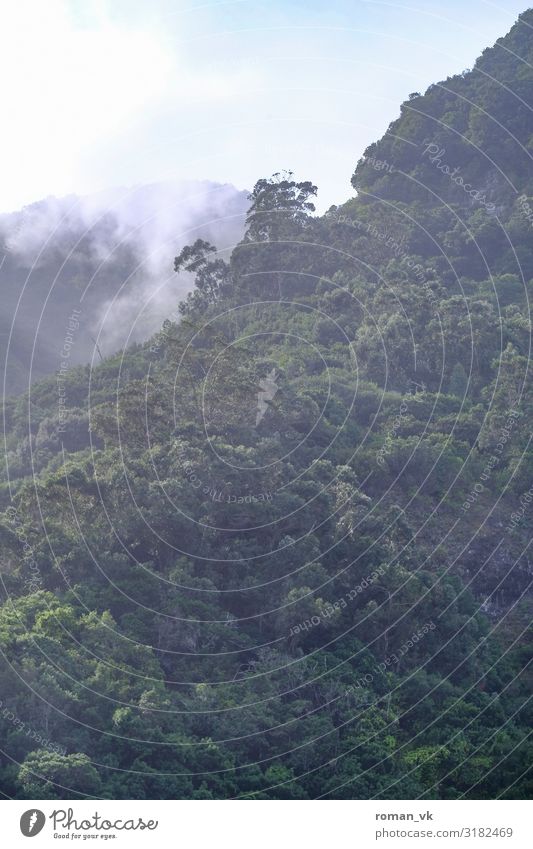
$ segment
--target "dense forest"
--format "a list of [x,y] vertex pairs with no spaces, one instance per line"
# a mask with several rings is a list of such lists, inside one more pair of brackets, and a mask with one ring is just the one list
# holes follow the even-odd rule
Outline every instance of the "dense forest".
[[11,214],[0,214],[0,271],[2,283],[2,310],[0,314],[0,369],[3,375],[2,395],[21,394],[31,383],[59,369],[58,339],[65,337],[65,318],[76,308],[82,316],[70,354],[70,365],[86,363],[146,338],[158,330],[174,303],[188,292],[190,280],[177,278],[161,286],[161,279],[169,278],[168,253],[199,237],[215,241],[222,251],[242,236],[242,222],[247,206],[246,192],[237,191],[233,186],[204,181],[174,182],[170,181],[80,196],[48,197]]
[[201,238],[169,255],[169,271],[194,277],[194,290],[171,312],[157,335],[93,366],[68,367],[68,334],[75,335],[76,316],[66,312],[56,348],[66,367],[4,404],[5,462],[1,485],[0,729],[2,793],[15,798],[368,799],[529,798],[532,792],[530,624],[531,616],[529,534],[533,514],[529,297],[533,294],[533,17],[532,9],[469,70],[410,97],[382,139],[367,149],[351,179],[357,196],[319,216],[315,211],[316,186],[285,171],[258,181],[250,195],[244,235],[229,257]]

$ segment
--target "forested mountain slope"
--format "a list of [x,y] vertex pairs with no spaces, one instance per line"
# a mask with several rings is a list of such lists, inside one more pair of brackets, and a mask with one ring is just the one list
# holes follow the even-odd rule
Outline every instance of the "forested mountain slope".
[[314,214],[315,186],[285,173],[258,182],[250,198],[246,234],[228,260],[202,239],[176,253],[175,271],[195,276],[194,291],[153,339],[97,366],[69,369],[5,404],[6,466],[2,488],[1,550],[3,605],[0,612],[2,792],[22,798],[374,798],[524,798],[531,795],[531,676],[529,668],[531,481],[530,299],[533,279],[532,90],[533,12],[528,10],[507,36],[482,56],[473,70],[410,98],[384,138],[367,150],[352,179],[358,196],[320,217]]

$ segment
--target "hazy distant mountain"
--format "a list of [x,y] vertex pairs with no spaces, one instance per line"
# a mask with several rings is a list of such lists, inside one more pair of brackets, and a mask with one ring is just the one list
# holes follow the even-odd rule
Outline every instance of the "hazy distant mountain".
[[145,339],[158,328],[165,317],[174,311],[184,292],[184,280],[173,273],[173,258],[182,246],[200,237],[215,243],[220,249],[228,248],[241,238],[248,194],[230,185],[202,182],[159,183],[128,189],[116,189],[88,196],[49,197],[13,213],[0,215],[0,284],[2,288],[2,312],[0,316],[0,359],[6,394],[25,390],[29,381],[58,369],[72,309],[80,310],[79,325],[72,338],[69,362],[82,363],[100,356],[94,342],[104,355],[133,342]]

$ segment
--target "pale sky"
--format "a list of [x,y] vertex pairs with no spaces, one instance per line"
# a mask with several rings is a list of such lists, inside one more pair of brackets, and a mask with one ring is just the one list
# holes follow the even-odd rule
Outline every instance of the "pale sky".
[[115,186],[129,186],[169,179],[207,179],[251,189],[256,180],[282,169],[292,169],[300,179],[311,179],[319,186],[320,209],[351,196],[350,176],[366,146],[381,136],[409,94],[472,66],[482,49],[506,33],[526,6],[525,2],[473,0],[423,0],[379,2],[372,0],[240,0],[233,2],[183,0],[0,0],[0,55],[1,101],[0,211],[10,211],[50,194],[88,193]]

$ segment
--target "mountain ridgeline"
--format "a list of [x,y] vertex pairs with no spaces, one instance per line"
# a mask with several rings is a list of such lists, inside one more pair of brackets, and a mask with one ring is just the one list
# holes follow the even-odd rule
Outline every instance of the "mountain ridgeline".
[[5,403],[6,465],[2,485],[1,551],[3,604],[0,611],[2,791],[17,798],[109,798],[388,799],[527,798],[531,796],[530,687],[531,560],[528,552],[533,506],[530,434],[533,399],[529,367],[533,265],[533,11],[529,11],[470,70],[409,98],[383,138],[366,151],[352,177],[356,197],[318,217],[313,206],[317,188],[286,171],[258,181],[249,198],[245,234],[229,256],[202,237],[176,247],[173,274],[194,279],[194,287],[151,339],[91,367],[68,368]]

